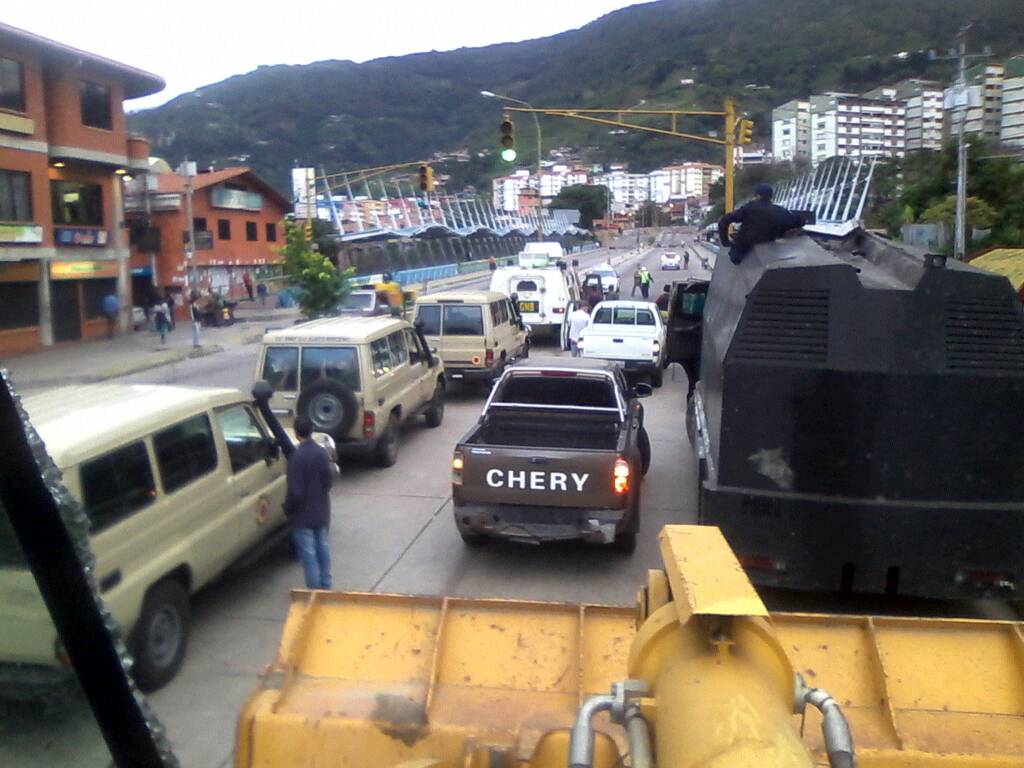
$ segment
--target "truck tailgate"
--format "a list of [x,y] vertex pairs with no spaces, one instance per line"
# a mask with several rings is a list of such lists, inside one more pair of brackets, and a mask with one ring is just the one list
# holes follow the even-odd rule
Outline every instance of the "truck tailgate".
[[590,508],[619,508],[625,503],[626,495],[616,494],[613,485],[614,464],[618,454],[614,451],[587,449],[560,450],[531,447],[479,446],[466,445],[464,449],[463,483],[460,496],[464,503],[479,504],[496,504]]
[[592,326],[587,328],[584,334],[584,353],[585,357],[615,360],[653,360],[657,358],[654,348],[656,337],[652,328],[623,326],[606,328]]

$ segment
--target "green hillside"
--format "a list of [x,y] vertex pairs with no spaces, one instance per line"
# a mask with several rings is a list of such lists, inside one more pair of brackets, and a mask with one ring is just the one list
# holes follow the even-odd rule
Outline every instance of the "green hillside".
[[[575,30],[539,40],[379,59],[360,64],[337,59],[300,66],[265,66],[181,96],[163,106],[131,115],[131,125],[153,139],[153,152],[176,164],[186,153],[202,165],[249,164],[280,188],[288,189],[288,169],[296,162],[332,170],[408,160],[462,147],[492,148],[496,143],[500,104],[477,95],[481,89],[495,90],[543,106],[628,106],[646,98],[648,105],[716,108],[726,94],[734,96],[765,133],[771,107],[793,97],[821,90],[861,90],[914,75],[948,79],[953,68],[948,62],[929,62],[927,48],[948,49],[959,25],[973,20],[972,50],[989,44],[997,56],[1024,50],[1021,0],[708,0],[663,0],[620,10]],[[635,134],[610,136],[606,128],[544,117],[545,146],[593,146],[595,159],[625,159],[640,171],[674,159],[718,157],[711,146]],[[477,181],[498,170],[494,157],[452,168],[459,183]],[[528,116],[517,118],[521,160],[530,162],[534,141]],[[679,128],[707,133],[717,123],[693,121]],[[693,78],[694,85],[680,86],[683,78]]]

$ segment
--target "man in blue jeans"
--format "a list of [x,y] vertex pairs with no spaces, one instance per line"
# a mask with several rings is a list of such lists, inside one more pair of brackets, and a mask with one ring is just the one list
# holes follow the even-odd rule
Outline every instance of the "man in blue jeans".
[[333,478],[330,466],[330,459],[325,449],[312,440],[313,425],[308,417],[297,416],[293,425],[299,444],[288,459],[287,474],[287,491],[284,510],[292,528],[292,540],[304,571],[307,589],[330,589],[332,584],[331,575],[331,561],[328,537],[331,510],[329,494]]

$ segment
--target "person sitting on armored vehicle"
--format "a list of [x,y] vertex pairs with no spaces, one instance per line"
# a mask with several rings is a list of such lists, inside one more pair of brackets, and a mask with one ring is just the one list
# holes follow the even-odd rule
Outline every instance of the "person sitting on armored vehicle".
[[[739,264],[752,247],[759,243],[770,242],[780,237],[788,230],[802,227],[804,223],[800,216],[787,209],[772,203],[773,190],[771,186],[765,183],[760,183],[754,189],[755,198],[738,209],[724,215],[718,222],[718,231],[721,244],[730,247],[729,258],[735,264]],[[735,223],[743,224],[734,238],[730,241],[729,226]]]

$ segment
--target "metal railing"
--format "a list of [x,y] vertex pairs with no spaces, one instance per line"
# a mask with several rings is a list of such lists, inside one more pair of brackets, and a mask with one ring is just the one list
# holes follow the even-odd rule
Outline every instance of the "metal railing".
[[775,203],[792,210],[809,211],[814,215],[814,223],[804,226],[806,230],[823,234],[843,236],[859,227],[876,164],[876,158],[857,158],[835,157],[823,162],[807,174],[781,183],[776,189]]

